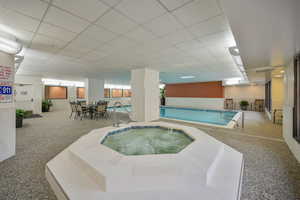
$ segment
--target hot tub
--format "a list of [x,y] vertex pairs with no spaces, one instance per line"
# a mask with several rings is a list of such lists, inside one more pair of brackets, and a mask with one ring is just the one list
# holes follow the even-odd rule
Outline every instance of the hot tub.
[[58,199],[85,199],[94,200],[99,199],[124,200],[146,200],[150,199],[169,200],[195,199],[212,200],[231,200],[239,199],[243,168],[243,158],[242,154],[195,128],[174,124],[158,122],[150,123],[134,123],[118,128],[108,127],[95,130],[76,141],[52,160],[47,163],[46,170],[46,176]]

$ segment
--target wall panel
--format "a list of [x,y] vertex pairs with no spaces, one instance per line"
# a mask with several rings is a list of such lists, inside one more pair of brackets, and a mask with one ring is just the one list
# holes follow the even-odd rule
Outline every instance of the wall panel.
[[217,81],[213,82],[205,82],[189,83],[169,84],[166,85],[166,97],[174,97],[195,98],[223,98],[224,96],[224,88],[221,81]]

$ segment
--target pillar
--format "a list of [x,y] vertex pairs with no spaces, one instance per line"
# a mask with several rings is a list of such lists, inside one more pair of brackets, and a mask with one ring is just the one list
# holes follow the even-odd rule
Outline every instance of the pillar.
[[104,85],[105,81],[101,79],[86,79],[85,82],[85,93],[86,101],[89,103],[96,102],[104,98]]
[[[16,144],[16,140],[15,109],[13,92],[14,70],[14,56],[9,54],[4,53],[0,51],[0,84],[1,88],[0,95],[0,161],[2,161],[14,155],[15,155]],[[3,90],[3,86],[9,86]],[[12,91],[12,94],[9,92]]]
[[132,118],[137,121],[151,121],[159,119],[160,115],[160,103],[159,94],[160,96],[159,87],[159,72],[148,68],[141,69],[136,69],[131,71],[131,81],[132,95],[131,99],[132,109]]

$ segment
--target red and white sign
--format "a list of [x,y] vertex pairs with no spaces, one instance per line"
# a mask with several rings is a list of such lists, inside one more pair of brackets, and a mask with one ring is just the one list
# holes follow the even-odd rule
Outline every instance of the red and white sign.
[[[9,88],[13,88],[14,76],[14,71],[13,67],[0,66],[0,87],[3,88],[1,87]],[[13,94],[10,93],[6,94],[4,93],[3,95],[1,92],[0,97],[0,103],[12,103],[13,101]]]

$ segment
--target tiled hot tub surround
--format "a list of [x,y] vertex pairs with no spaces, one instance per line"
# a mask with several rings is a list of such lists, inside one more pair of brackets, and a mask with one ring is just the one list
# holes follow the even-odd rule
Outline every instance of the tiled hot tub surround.
[[[228,146],[220,142],[196,128],[163,122],[152,122],[146,123],[136,122],[118,128],[110,127],[95,130],[79,139],[47,164],[47,169],[49,172],[47,179],[55,178],[58,183],[61,187],[61,191],[57,191],[57,186],[50,182],[52,186],[57,192],[61,192],[70,199],[78,199],[78,196],[84,197],[90,200],[99,199],[110,196],[112,200],[118,195],[124,199],[149,199],[149,194],[167,197],[162,199],[175,199],[176,196],[186,196],[188,191],[189,195],[197,196],[200,190],[204,199],[218,200],[221,194],[223,200],[239,199],[240,186],[240,182],[242,175],[243,161],[243,157],[240,153]],[[194,140],[181,151],[173,154],[162,154],[131,156],[126,156],[103,145],[101,143],[107,135],[116,134],[134,128],[146,128],[161,127],[167,129],[172,129],[184,133]],[[92,197],[89,191],[88,186],[94,190]],[[178,194],[173,197],[169,198],[170,193]],[[84,189],[80,185],[85,185]]]

